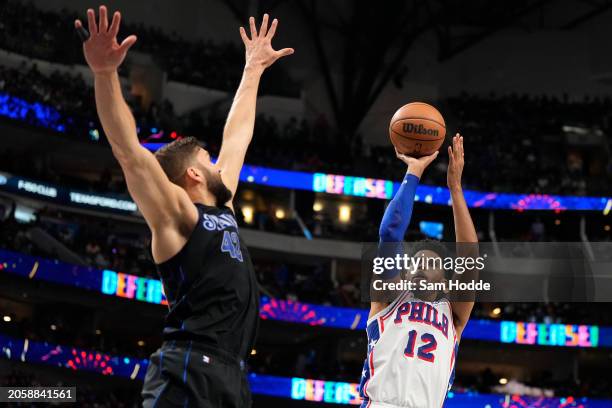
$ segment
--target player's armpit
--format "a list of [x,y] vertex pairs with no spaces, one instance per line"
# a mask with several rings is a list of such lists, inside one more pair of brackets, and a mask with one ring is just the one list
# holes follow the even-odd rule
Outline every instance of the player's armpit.
[[470,315],[474,305],[474,302],[466,301],[462,302],[456,301],[451,303],[451,307],[453,315],[453,321],[456,333],[459,340],[463,331],[469,320]]
[[371,302],[370,311],[368,317],[368,319],[375,315],[386,308],[390,303],[380,302]]

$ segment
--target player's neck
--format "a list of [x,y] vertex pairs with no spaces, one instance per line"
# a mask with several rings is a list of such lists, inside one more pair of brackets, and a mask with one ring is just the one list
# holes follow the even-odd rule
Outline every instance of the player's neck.
[[217,206],[216,197],[207,190],[198,189],[196,190],[188,190],[187,192],[192,202],[202,204],[209,206]]

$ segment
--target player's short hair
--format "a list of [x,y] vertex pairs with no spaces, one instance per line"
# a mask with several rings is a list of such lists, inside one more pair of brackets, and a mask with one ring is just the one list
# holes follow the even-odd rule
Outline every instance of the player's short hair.
[[169,180],[178,185],[183,185],[183,176],[201,146],[200,142],[195,137],[186,137],[172,142],[164,146],[155,152],[155,156]]
[[[408,247],[410,253],[408,254],[412,257],[421,251],[430,251],[435,253],[444,260],[445,258],[452,257],[452,255],[448,249],[439,241],[431,239],[424,239],[424,240],[413,242],[415,243],[409,243]],[[453,269],[444,268],[444,274],[447,279],[451,277],[454,273]]]

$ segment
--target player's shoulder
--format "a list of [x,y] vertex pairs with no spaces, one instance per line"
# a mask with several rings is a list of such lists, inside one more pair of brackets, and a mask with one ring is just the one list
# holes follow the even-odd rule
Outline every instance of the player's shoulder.
[[370,308],[370,312],[368,318],[368,323],[373,320],[378,319],[378,318],[387,314],[392,310],[400,303],[404,300],[408,300],[413,298],[412,293],[408,292],[402,292],[391,302],[371,302]]

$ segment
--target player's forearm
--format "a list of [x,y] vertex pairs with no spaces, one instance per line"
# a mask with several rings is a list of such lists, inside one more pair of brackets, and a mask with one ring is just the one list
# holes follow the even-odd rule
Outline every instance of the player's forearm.
[[477,234],[462,190],[461,186],[455,186],[450,188],[454,220],[455,234],[457,242],[478,242]]
[[381,242],[396,242],[403,241],[405,233],[410,223],[414,200],[419,179],[416,175],[409,172],[406,175],[395,196],[387,207],[380,225],[379,234]]
[[228,141],[232,143],[240,143],[248,146],[252,138],[256,114],[256,106],[259,84],[263,69],[247,66],[244,69],[242,78],[234,99],[225,125],[223,137],[224,142]]
[[121,163],[123,159],[129,158],[131,152],[139,146],[137,137],[135,121],[129,107],[125,101],[122,93],[118,73],[115,71],[110,73],[95,74],[95,95],[97,112],[106,135],[116,157]]

